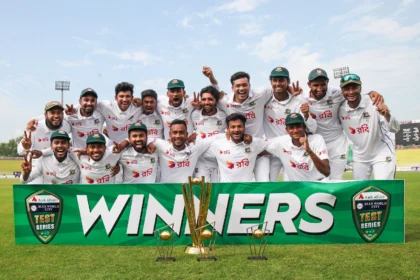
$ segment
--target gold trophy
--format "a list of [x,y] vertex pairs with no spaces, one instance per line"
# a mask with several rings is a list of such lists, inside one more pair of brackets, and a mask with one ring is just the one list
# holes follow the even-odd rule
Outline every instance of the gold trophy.
[[[206,253],[204,252],[210,248],[204,246],[203,239],[203,233],[205,230],[206,220],[209,207],[211,192],[212,187],[210,183],[205,183],[205,179],[204,175],[201,179],[188,176],[188,187],[186,183],[182,185],[182,189],[185,207],[186,212],[192,241],[191,245],[187,247],[186,252],[188,254],[197,254]],[[195,197],[193,192],[194,186],[200,186],[200,201],[198,215],[198,221],[197,218],[195,208],[194,197]]]
[[[202,239],[202,243],[203,247],[200,247],[200,257],[197,258],[198,261],[215,261],[217,260],[215,256],[214,257],[215,250],[215,246],[217,235],[217,233],[215,229],[215,222],[212,222],[212,223],[204,225],[204,226],[195,230],[196,231],[196,235],[200,235]],[[212,229],[210,230],[209,228],[211,225]]]
[[264,254],[267,243],[268,237],[270,231],[266,230],[266,227],[268,222],[264,222],[250,227],[246,229],[249,243],[250,247],[251,256],[248,257],[248,260],[266,260],[268,259]]
[[157,262],[161,261],[166,262],[171,261],[175,261],[175,259],[172,255],[174,246],[174,240],[176,235],[173,230],[174,223],[155,230],[154,232],[154,236],[156,241],[158,252],[158,256],[156,260]]

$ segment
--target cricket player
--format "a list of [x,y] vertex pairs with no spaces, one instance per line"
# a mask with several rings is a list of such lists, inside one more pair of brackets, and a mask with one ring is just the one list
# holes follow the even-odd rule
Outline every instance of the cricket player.
[[248,144],[245,144],[244,139],[245,130],[246,130],[245,124],[247,121],[246,117],[239,113],[233,113],[226,118],[227,128],[230,137],[230,141],[224,138],[215,141],[210,147],[208,151],[216,158],[219,167],[220,177],[220,182],[255,182],[254,168],[258,154],[262,152],[266,149],[267,143],[264,139],[254,137],[252,143]]
[[44,156],[37,160],[33,166],[32,161],[33,155],[29,152],[28,157],[24,155],[24,161],[21,166],[23,171],[20,177],[21,183],[25,184],[39,178],[40,183],[47,184],[75,184],[79,183],[80,177],[80,172],[76,163],[68,157],[68,151],[70,147],[70,136],[63,130],[57,130],[52,133],[50,139],[51,143],[50,144],[53,154]]
[[[281,67],[276,67],[271,71],[270,80],[273,94],[265,106],[264,113],[264,130],[266,139],[272,139],[278,136],[287,135],[285,121],[287,116],[293,113],[299,113],[304,117],[306,126],[310,132],[315,133],[317,128],[316,121],[309,115],[309,105],[305,99],[299,95],[295,96],[289,92],[290,82],[290,78],[288,69]],[[278,157],[271,155],[270,158],[270,181],[274,182],[278,181],[279,174],[282,167],[282,162]],[[284,173],[282,178],[285,178]]]
[[339,106],[339,116],[345,133],[349,139],[353,142],[353,175],[355,180],[367,180],[371,179],[373,170],[375,180],[389,180],[394,179],[396,165],[395,148],[393,141],[389,136],[389,132],[397,133],[400,128],[400,124],[390,113],[388,107],[384,104],[374,106],[370,98],[361,94],[362,86],[362,82],[359,76],[354,74],[349,74],[342,77],[340,82],[340,86],[346,100]]
[[121,157],[119,161],[123,170],[123,183],[155,183],[158,164],[158,157],[155,152],[151,153],[147,148],[148,134],[148,129],[145,124],[136,123],[131,125],[128,131],[130,146],[121,153]]
[[315,181],[326,180],[330,174],[330,167],[327,148],[324,140],[322,136],[315,134],[312,135],[307,129],[304,117],[298,113],[291,113],[286,118],[286,130],[288,135],[279,136],[275,138],[268,140],[268,145],[266,151],[280,158],[283,164],[284,172],[284,181]]
[[[200,91],[199,95],[201,102],[202,110],[194,110],[192,114],[192,121],[195,133],[201,138],[209,138],[225,132],[226,124],[226,113],[216,107],[217,103],[220,98],[220,93],[214,86],[207,86]],[[206,152],[199,158],[194,173],[194,178],[200,178],[204,175],[207,182],[219,182],[218,165],[216,159],[212,155]]]
[[162,119],[160,115],[156,110],[158,97],[156,92],[152,89],[148,89],[141,92],[142,107],[142,113],[136,123],[141,123],[145,125],[148,129],[148,138],[152,139],[157,138],[163,139],[163,124]]
[[[347,160],[347,148],[348,150],[347,139],[343,132],[343,128],[338,117],[338,109],[340,105],[344,100],[344,97],[340,89],[334,88],[328,85],[329,79],[325,70],[317,68],[310,72],[308,78],[309,82],[308,83],[310,90],[308,94],[304,96],[310,104],[310,115],[314,118],[317,123],[317,134],[320,134],[324,139],[326,143],[329,155],[330,165],[331,169],[330,180],[342,180]],[[369,94],[376,104],[383,102],[382,96],[376,92],[372,91]]]
[[173,79],[168,82],[167,89],[167,96],[160,96],[157,105],[157,109],[160,114],[164,124],[164,139],[169,140],[170,138],[169,131],[170,133],[170,126],[173,120],[177,119],[184,120],[187,126],[187,131],[190,135],[193,131],[193,127],[191,119],[191,115],[194,108],[192,104],[191,105],[191,100],[186,98],[185,85],[183,81],[178,79]]
[[[95,90],[91,88],[87,88],[82,90],[80,95],[79,102],[79,107],[74,109],[72,105],[67,105],[66,114],[65,118],[72,127],[72,135],[73,133],[72,146],[75,148],[86,148],[86,143],[87,137],[92,134],[101,133],[105,119],[96,109],[98,96]],[[108,141],[108,145],[112,145],[112,142]]]

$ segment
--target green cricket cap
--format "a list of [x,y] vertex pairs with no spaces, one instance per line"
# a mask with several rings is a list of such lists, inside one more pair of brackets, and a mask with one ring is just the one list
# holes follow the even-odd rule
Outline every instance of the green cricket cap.
[[57,130],[53,132],[50,137],[50,141],[51,141],[56,138],[63,138],[69,140],[70,140],[70,138],[68,134],[63,130]]
[[48,102],[45,106],[45,112],[54,108],[57,107],[63,110],[64,112],[64,108],[60,102],[56,101],[50,101],[52,102]]
[[106,144],[106,140],[104,136],[105,135],[103,135],[99,133],[95,133],[88,136],[86,143],[87,144],[95,143],[99,143]]
[[289,72],[288,69],[287,69],[283,67],[278,67],[274,68],[271,72],[270,77],[285,77],[290,78],[289,76]]
[[91,88],[87,88],[83,90],[82,90],[80,95],[80,99],[81,98],[86,95],[92,95],[96,97],[97,99],[98,97],[98,96],[96,92],[96,91]]
[[293,114],[289,114],[286,118],[286,127],[287,125],[298,124],[305,123],[305,121],[302,115],[298,113],[291,113]]
[[309,75],[308,77],[308,81],[311,81],[316,79],[320,77],[322,77],[328,80],[329,80],[328,76],[325,70],[324,70],[320,68],[315,68],[317,69],[312,70]]
[[171,80],[168,84],[167,89],[180,88],[185,88],[184,82],[182,80],[176,79]]
[[138,130],[145,131],[147,134],[147,129],[146,125],[145,125],[141,123],[134,123],[133,125],[132,123],[128,131],[129,135],[131,131]]

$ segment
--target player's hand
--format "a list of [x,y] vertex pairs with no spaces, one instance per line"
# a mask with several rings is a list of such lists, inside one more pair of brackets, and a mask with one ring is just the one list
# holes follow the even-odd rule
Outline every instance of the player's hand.
[[113,140],[114,145],[112,151],[114,153],[121,153],[125,147],[124,148],[122,144],[121,146],[121,144],[114,141]]
[[299,142],[300,140],[300,142],[303,146],[306,151],[309,152],[310,150],[309,144],[308,142],[308,138],[307,136],[305,137],[300,137]]
[[66,104],[65,114],[68,115],[72,115],[76,113],[77,111],[73,106],[73,104],[70,105]]
[[195,109],[200,110],[201,108],[200,94],[198,93],[197,95],[196,92],[194,92],[194,97],[192,102],[191,100],[191,104]]
[[247,144],[251,144],[253,140],[253,139],[252,135],[246,134],[244,136],[244,143]]
[[156,147],[153,143],[149,143],[147,146],[147,152],[151,154],[155,153],[156,149]]
[[36,150],[30,150],[29,152],[31,153],[32,159],[37,159],[42,157],[43,155],[42,151]]
[[214,77],[213,73],[211,68],[207,66],[203,66],[202,72],[204,76],[206,76],[208,78]]
[[388,118],[389,115],[390,117],[390,113],[388,108],[387,105],[383,104],[382,104],[378,106],[377,107],[377,111],[383,116]]
[[27,174],[31,174],[30,173],[32,170],[32,153],[28,151],[24,157],[24,162],[22,162],[21,167],[22,171]]
[[104,126],[103,129],[103,131],[102,131],[104,135],[105,135],[109,138],[108,134],[108,130],[107,126]]
[[38,123],[38,120],[34,119],[30,121],[27,124],[26,130],[32,132],[36,131]]
[[299,95],[303,92],[302,88],[299,87],[299,80],[298,82],[297,80],[296,85],[293,81],[292,86],[288,86],[288,90],[291,94],[295,96]]
[[120,171],[121,169],[120,170],[120,166],[117,162],[117,164],[111,168],[111,172],[110,173],[111,177],[113,177],[117,175]]
[[187,147],[190,143],[194,143],[195,145],[197,134],[198,133],[192,133],[192,134],[188,136],[186,140],[186,143]]
[[137,108],[140,108],[142,105],[142,99],[138,98],[133,98],[132,103],[133,106]]
[[302,104],[300,108],[301,111],[306,121],[308,119],[309,115],[309,104],[307,103],[303,104]]
[[25,150],[29,150],[30,149],[32,145],[31,138],[31,133],[33,132],[29,131],[29,136],[25,130],[24,132],[24,136],[21,142],[22,146]]
[[80,148],[72,150],[77,153],[77,156],[80,161],[80,157],[83,155],[87,155],[87,149],[85,148]]
[[371,91],[369,94],[373,104],[374,105],[378,106],[383,104],[384,103],[384,99],[382,95],[375,91]]

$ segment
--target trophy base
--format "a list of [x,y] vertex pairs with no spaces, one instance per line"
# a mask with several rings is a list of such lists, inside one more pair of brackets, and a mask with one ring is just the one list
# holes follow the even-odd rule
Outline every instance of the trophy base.
[[174,262],[176,259],[173,257],[158,257],[156,260],[156,262]]
[[259,261],[266,261],[269,259],[265,256],[250,256],[249,255],[248,260]]
[[197,261],[215,261],[217,260],[215,256],[201,256],[203,257],[199,257],[198,256]]
[[202,247],[188,246],[185,251],[185,253],[195,255],[201,254],[205,254],[209,252],[209,248],[207,247]]

